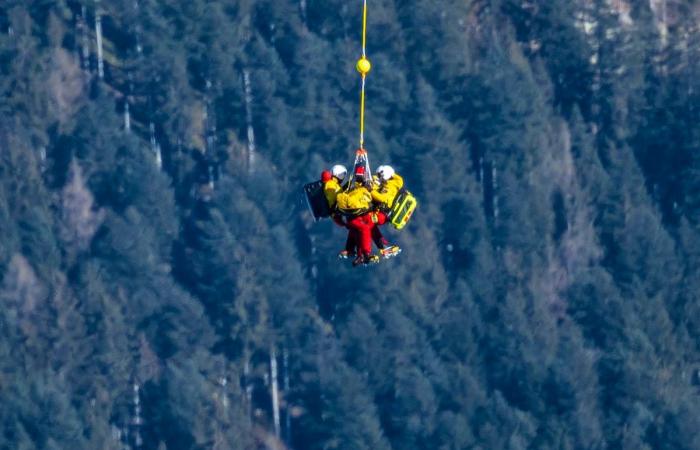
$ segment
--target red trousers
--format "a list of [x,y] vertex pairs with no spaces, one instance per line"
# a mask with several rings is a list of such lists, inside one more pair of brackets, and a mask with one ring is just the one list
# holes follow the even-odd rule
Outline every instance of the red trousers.
[[346,243],[346,250],[351,251],[355,249],[353,247],[357,246],[359,255],[371,255],[371,244],[373,239],[378,248],[384,248],[388,243],[377,226],[386,223],[386,215],[381,212],[371,212],[348,220],[347,225],[349,229],[348,239]]

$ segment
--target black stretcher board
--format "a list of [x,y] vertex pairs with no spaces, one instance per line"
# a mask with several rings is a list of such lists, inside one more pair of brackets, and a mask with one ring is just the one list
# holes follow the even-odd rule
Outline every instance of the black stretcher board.
[[323,189],[323,182],[320,180],[304,185],[304,191],[307,204],[316,222],[317,221],[330,217],[330,211]]

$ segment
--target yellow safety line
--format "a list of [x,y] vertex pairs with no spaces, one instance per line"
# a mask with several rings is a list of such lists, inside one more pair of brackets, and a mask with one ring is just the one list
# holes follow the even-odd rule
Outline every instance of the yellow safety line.
[[[364,123],[365,101],[365,80],[366,76],[363,72],[361,75],[361,89],[360,112],[360,148],[364,150]],[[362,42],[362,57],[365,58],[366,56],[366,37],[367,15],[367,0],[364,0],[363,5],[363,19]]]
[[362,54],[364,58],[366,55],[366,35],[367,13],[367,2],[368,1],[364,0],[363,11],[363,24],[362,45]]

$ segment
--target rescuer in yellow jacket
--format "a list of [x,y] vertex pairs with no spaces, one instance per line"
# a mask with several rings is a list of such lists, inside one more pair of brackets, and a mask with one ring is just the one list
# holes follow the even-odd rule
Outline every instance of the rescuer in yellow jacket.
[[347,169],[342,165],[333,165],[331,172],[331,176],[328,180],[324,180],[324,194],[328,202],[329,207],[331,211],[335,211],[337,196],[342,190],[342,183],[347,174]]
[[373,189],[371,193],[373,201],[382,210],[388,210],[392,206],[395,199],[399,192],[403,187],[404,183],[403,178],[398,175],[391,166],[385,165],[381,165],[376,171],[375,183],[373,185]]
[[377,210],[372,213],[372,221],[376,224],[372,231],[372,238],[379,248],[382,256],[386,258],[394,256],[402,251],[398,246],[389,244],[380,231],[379,226],[385,224],[387,220],[386,212],[391,208],[399,192],[403,187],[404,183],[402,177],[400,177],[390,165],[382,165],[377,168],[375,175],[371,196]]

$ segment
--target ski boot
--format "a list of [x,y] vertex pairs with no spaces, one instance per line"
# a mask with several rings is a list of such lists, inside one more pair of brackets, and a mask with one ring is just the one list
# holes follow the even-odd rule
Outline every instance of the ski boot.
[[338,259],[348,259],[353,258],[356,256],[355,252],[351,252],[347,250],[343,249],[345,250],[341,250],[338,254]]
[[376,264],[380,261],[380,257],[377,255],[371,254],[373,255],[368,255],[365,259],[364,265]]
[[402,250],[401,248],[396,245],[391,245],[379,250],[382,258],[387,259],[398,255]]
[[365,262],[365,257],[361,254],[356,256],[352,263],[353,267],[355,267],[363,265]]
[[380,260],[379,256],[375,255],[358,255],[353,261],[353,267],[361,266],[365,266],[373,264],[378,263]]

